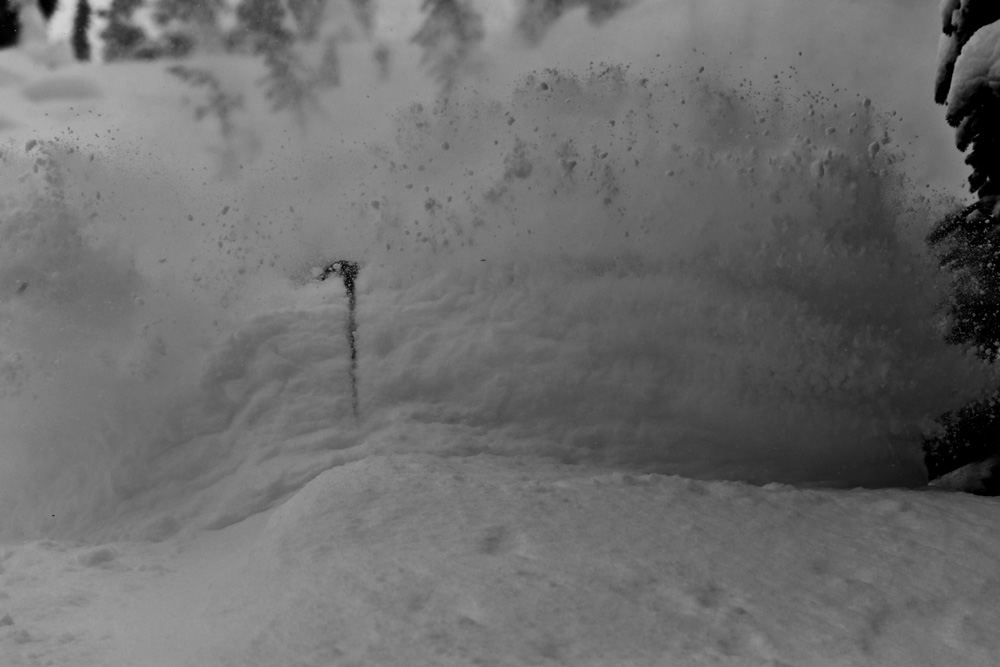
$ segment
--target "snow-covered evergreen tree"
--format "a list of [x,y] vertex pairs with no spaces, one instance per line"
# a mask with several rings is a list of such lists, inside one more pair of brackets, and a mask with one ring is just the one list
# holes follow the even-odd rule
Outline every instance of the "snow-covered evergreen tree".
[[951,327],[947,334],[949,342],[973,345],[981,358],[993,362],[1000,353],[1000,278],[996,263],[1000,256],[1000,240],[996,233],[1000,210],[1000,125],[996,122],[1000,104],[1000,4],[984,0],[945,0],[942,4],[943,34],[941,38],[935,100],[947,106],[947,120],[956,130],[956,144],[960,151],[969,151],[965,162],[973,168],[969,180],[971,190],[979,198],[973,204],[948,216],[937,225],[930,237],[931,244],[940,249],[942,264],[955,272],[954,300],[950,305]]
[[[943,218],[931,232],[927,240],[937,252],[941,265],[952,273],[953,283],[948,309],[947,342],[970,347],[982,360],[993,364],[1000,356],[1000,122],[1000,4],[992,0],[944,0],[941,5],[942,23],[935,101],[946,106],[947,123],[956,128],[956,146],[967,155],[965,162],[973,169],[969,177],[970,190],[978,197],[975,202]],[[1000,391],[995,393],[941,418],[945,433],[928,441],[925,448],[928,471],[933,479],[957,468],[1000,455]]]

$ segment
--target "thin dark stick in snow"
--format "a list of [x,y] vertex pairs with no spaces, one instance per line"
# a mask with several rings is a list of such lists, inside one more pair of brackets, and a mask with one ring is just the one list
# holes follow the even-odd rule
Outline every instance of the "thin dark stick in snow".
[[344,260],[339,260],[326,266],[319,278],[324,281],[333,275],[341,275],[348,296],[349,304],[349,314],[347,330],[351,361],[351,369],[352,405],[354,415],[357,419],[359,412],[357,381],[357,356],[356,335],[357,331],[356,318],[356,291],[355,286],[356,278],[359,272],[359,265],[355,262]]

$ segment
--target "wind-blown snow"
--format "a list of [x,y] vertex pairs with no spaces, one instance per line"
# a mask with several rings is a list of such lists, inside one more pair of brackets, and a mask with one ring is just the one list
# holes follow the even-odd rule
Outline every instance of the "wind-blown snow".
[[[128,665],[749,664],[987,664],[998,648],[992,634],[998,576],[988,525],[995,502],[935,492],[807,490],[788,486],[922,486],[921,438],[934,416],[965,401],[991,379],[975,360],[942,343],[934,317],[945,283],[923,251],[923,234],[944,204],[913,191],[895,120],[859,91],[809,91],[698,53],[619,64],[579,62],[509,74],[506,60],[439,105],[404,49],[391,83],[372,87],[377,67],[360,48],[344,50],[345,85],[306,128],[268,111],[257,95],[222,133],[211,115],[195,124],[199,93],[147,64],[46,71],[20,53],[0,60],[7,142],[0,147],[0,534],[7,543],[0,582],[0,653],[9,664]],[[345,286],[313,279],[323,266],[344,259],[358,262],[358,417],[353,416]],[[186,63],[215,73],[227,91],[249,93],[261,72],[250,62],[207,57]]]

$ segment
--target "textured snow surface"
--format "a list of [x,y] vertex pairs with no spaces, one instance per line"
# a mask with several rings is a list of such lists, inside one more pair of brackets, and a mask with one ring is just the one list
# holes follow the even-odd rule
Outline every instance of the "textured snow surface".
[[[0,664],[77,666],[588,665],[991,665],[998,650],[996,501],[925,490],[834,490],[826,487],[923,487],[920,439],[936,414],[961,404],[992,379],[976,362],[941,342],[935,312],[945,284],[923,250],[923,235],[943,204],[915,191],[905,174],[929,171],[900,149],[907,122],[878,112],[877,93],[841,87],[861,76],[878,83],[882,60],[844,60],[866,33],[802,34],[838,58],[796,57],[803,44],[773,41],[772,61],[732,36],[755,35],[755,9],[784,8],[771,18],[791,36],[804,4],[762,3],[732,22],[652,1],[598,30],[573,13],[537,51],[523,51],[491,33],[476,81],[439,106],[399,25],[392,78],[381,85],[367,44],[342,49],[345,83],[305,127],[269,110],[253,89],[261,69],[252,62],[209,57],[188,61],[248,101],[229,125],[194,118],[205,98],[151,64],[51,68],[30,49],[0,55],[0,480]],[[335,260],[357,261],[358,418],[352,415],[347,293],[341,281],[313,279]],[[876,8],[860,26],[887,20]]]
[[95,547],[52,541],[31,542],[3,551],[2,604],[12,623],[0,629],[0,654],[7,665],[261,666],[286,665],[878,665],[991,665],[1000,647],[995,631],[1000,583],[995,525],[998,501],[940,492],[805,490],[616,473],[524,457],[396,455],[347,464],[322,473],[279,508],[223,530],[159,544],[118,543]]

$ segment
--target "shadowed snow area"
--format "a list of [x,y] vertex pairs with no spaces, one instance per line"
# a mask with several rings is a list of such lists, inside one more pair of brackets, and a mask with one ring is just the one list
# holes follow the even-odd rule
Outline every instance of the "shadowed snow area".
[[[260,66],[246,59],[202,57],[187,61],[248,101],[230,120],[194,119],[202,94],[150,63],[45,69],[22,51],[0,54],[0,135],[0,539],[0,657],[9,665],[890,665],[991,664],[999,587],[991,500],[910,490],[927,482],[919,445],[936,416],[973,396],[992,379],[975,359],[942,342],[937,308],[948,284],[924,250],[923,235],[951,201],[923,186],[931,171],[903,145],[913,128],[844,80],[831,86],[822,57],[766,65],[753,44],[728,40],[735,25],[651,1],[596,29],[573,13],[536,52],[488,41],[476,79],[439,102],[412,46],[403,43],[387,83],[361,44],[343,49],[345,80],[307,120],[269,111],[254,86]],[[357,262],[357,368],[352,381],[348,295],[340,276],[317,280],[337,260]],[[866,17],[888,25],[892,16],[881,4]]]

